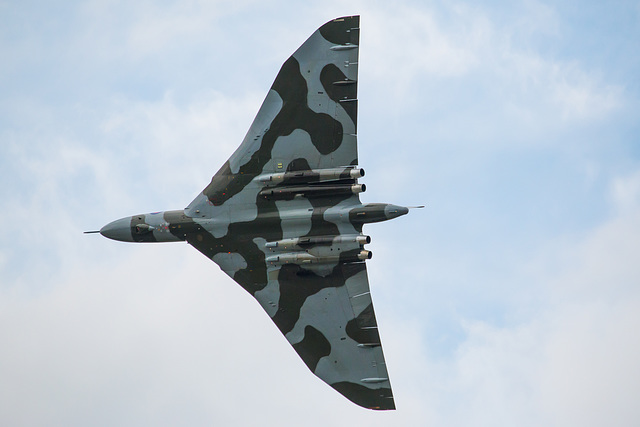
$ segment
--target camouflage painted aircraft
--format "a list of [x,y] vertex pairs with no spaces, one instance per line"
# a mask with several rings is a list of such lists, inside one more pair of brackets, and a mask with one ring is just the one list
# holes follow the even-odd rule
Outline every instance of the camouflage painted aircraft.
[[392,219],[407,213],[409,208],[388,204],[361,204],[358,193],[365,191],[365,185],[357,182],[365,173],[358,165],[356,131],[359,15],[332,20],[321,27],[284,63],[241,145],[213,177],[209,185],[185,209],[131,216],[111,222],[99,231],[104,237],[125,242],[163,242],[186,241],[214,262],[257,300],[312,372],[350,400],[366,408],[388,410],[395,407],[371,298],[365,262],[373,255],[363,248],[371,239],[362,233],[364,224]]

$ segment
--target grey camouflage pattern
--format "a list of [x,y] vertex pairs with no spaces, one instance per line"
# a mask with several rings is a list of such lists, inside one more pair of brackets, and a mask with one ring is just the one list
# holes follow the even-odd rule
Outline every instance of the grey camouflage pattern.
[[363,224],[388,220],[408,213],[408,208],[387,204],[361,204],[358,194],[367,188],[357,180],[365,174],[357,165],[357,98],[359,15],[332,20],[321,27],[284,63],[241,145],[213,177],[210,183],[186,209],[134,216],[112,222],[99,231],[105,236],[117,240],[139,242],[186,241],[214,262],[257,300],[312,372],[350,400],[363,407],[383,410],[395,407],[370,293],[365,262],[372,254],[363,247],[371,238],[362,234]]

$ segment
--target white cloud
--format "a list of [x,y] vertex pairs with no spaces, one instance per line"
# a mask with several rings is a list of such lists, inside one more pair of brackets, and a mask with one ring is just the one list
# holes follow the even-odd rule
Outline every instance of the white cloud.
[[552,425],[619,426],[631,425],[640,415],[634,396],[640,394],[640,371],[637,361],[640,356],[640,342],[635,338],[637,329],[640,324],[640,296],[636,293],[631,298],[611,303],[593,301],[587,303],[569,304],[558,310],[548,320],[544,352],[538,378],[540,388],[538,398],[542,409]]
[[363,49],[376,52],[374,57],[376,62],[371,71],[380,79],[389,79],[392,75],[394,81],[404,81],[413,82],[425,75],[438,76],[459,76],[467,73],[479,62],[475,50],[477,41],[482,40],[490,30],[487,21],[481,17],[471,18],[468,10],[456,10],[452,13],[461,24],[453,24],[451,28],[441,24],[433,11],[420,8],[399,7],[393,6],[394,13],[390,15],[387,10],[374,10],[370,15],[363,18],[365,25],[362,37]]
[[612,195],[614,204],[618,211],[622,213],[629,213],[640,208],[640,170],[625,177],[617,177],[613,180],[612,187]]
[[456,108],[449,99],[452,93],[465,99],[462,114],[479,116],[474,126],[483,126],[482,122],[496,126],[498,118],[507,114],[513,122],[500,124],[501,132],[505,127],[539,131],[541,123],[554,128],[608,118],[624,104],[624,91],[621,86],[605,82],[596,70],[588,69],[570,57],[550,55],[541,49],[538,39],[542,37],[549,43],[561,43],[563,35],[559,28],[565,24],[552,7],[538,2],[525,2],[518,18],[502,18],[498,12],[461,3],[454,3],[445,8],[399,5],[367,7],[363,17],[362,46],[362,62],[366,75],[375,77],[377,89],[394,105],[396,114],[404,114],[425,103],[442,108]]
[[215,92],[207,92],[186,103],[178,103],[168,91],[160,101],[139,101],[119,98],[115,100],[101,126],[107,139],[130,142],[121,146],[125,151],[120,154],[136,160],[127,167],[144,171],[145,183],[155,183],[152,188],[140,189],[156,195],[187,197],[182,203],[188,203],[209,181],[212,176],[237,147],[242,140],[260,106],[264,95],[256,93],[232,98]]
[[595,302],[551,305],[536,318],[522,324],[506,327],[494,327],[482,322],[473,322],[466,325],[468,337],[458,350],[452,363],[432,365],[432,369],[440,371],[435,380],[442,383],[435,386],[448,396],[438,412],[453,425],[522,425],[527,426],[548,425],[553,426],[576,425],[597,426],[605,424],[619,426],[629,425],[640,416],[634,397],[640,390],[640,371],[636,362],[640,356],[640,342],[633,337],[640,323],[640,298],[636,295],[633,299],[610,304]]
[[244,10],[256,2],[245,0],[232,2],[199,0],[182,2],[164,2],[160,4],[150,1],[131,3],[118,0],[95,0],[81,5],[79,12],[80,25],[84,33],[82,38],[75,40],[80,48],[85,47],[89,50],[97,49],[97,53],[113,59],[111,55],[115,54],[120,57],[134,62],[148,56],[181,48],[185,44],[192,44],[194,39],[209,42],[220,40],[219,21],[227,16]]
[[[456,420],[452,425],[579,425],[596,426],[605,424],[618,426],[631,425],[640,415],[634,398],[640,391],[640,369],[636,361],[640,358],[640,342],[636,337],[640,322],[640,289],[637,285],[640,267],[636,261],[640,248],[640,205],[635,197],[634,209],[627,209],[581,237],[554,243],[543,250],[535,268],[521,272],[521,279],[537,289],[529,297],[510,305],[511,319],[498,326],[483,320],[461,319],[467,335],[449,363],[435,363],[431,369],[439,371],[438,378],[446,386],[439,386],[448,396],[440,412],[450,412],[445,418]],[[612,190],[633,187],[634,191],[622,191],[624,201],[634,192],[637,173],[617,181]]]

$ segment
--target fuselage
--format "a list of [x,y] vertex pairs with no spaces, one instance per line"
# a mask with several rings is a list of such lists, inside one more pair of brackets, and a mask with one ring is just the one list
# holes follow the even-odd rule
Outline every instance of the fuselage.
[[[228,217],[195,217],[187,215],[185,210],[174,210],[129,216],[114,221],[102,227],[99,233],[110,239],[127,242],[172,242],[188,240],[186,236],[196,233],[210,233],[215,236],[218,230],[226,229],[231,222],[238,224],[244,224],[243,233],[249,239],[252,235],[264,237],[266,241],[273,241],[282,236],[282,232],[274,233],[274,239],[270,239],[268,229],[275,227],[279,229],[290,227],[301,227],[313,220],[314,213],[313,209],[301,209],[273,210],[264,212],[248,211],[237,211],[240,216]],[[377,203],[356,205],[328,209],[322,213],[322,219],[336,225],[339,229],[341,224],[349,224],[361,230],[362,224],[389,220],[408,213],[408,208],[391,204],[383,204]]]

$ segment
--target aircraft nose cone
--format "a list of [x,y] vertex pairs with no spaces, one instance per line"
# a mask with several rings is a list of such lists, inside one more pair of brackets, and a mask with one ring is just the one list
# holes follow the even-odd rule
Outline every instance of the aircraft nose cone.
[[133,241],[131,229],[131,218],[127,217],[112,222],[106,225],[100,230],[100,234],[110,239],[121,241],[125,241],[129,242]]
[[392,219],[406,214],[410,211],[407,207],[389,204],[385,208],[385,215],[387,219]]

